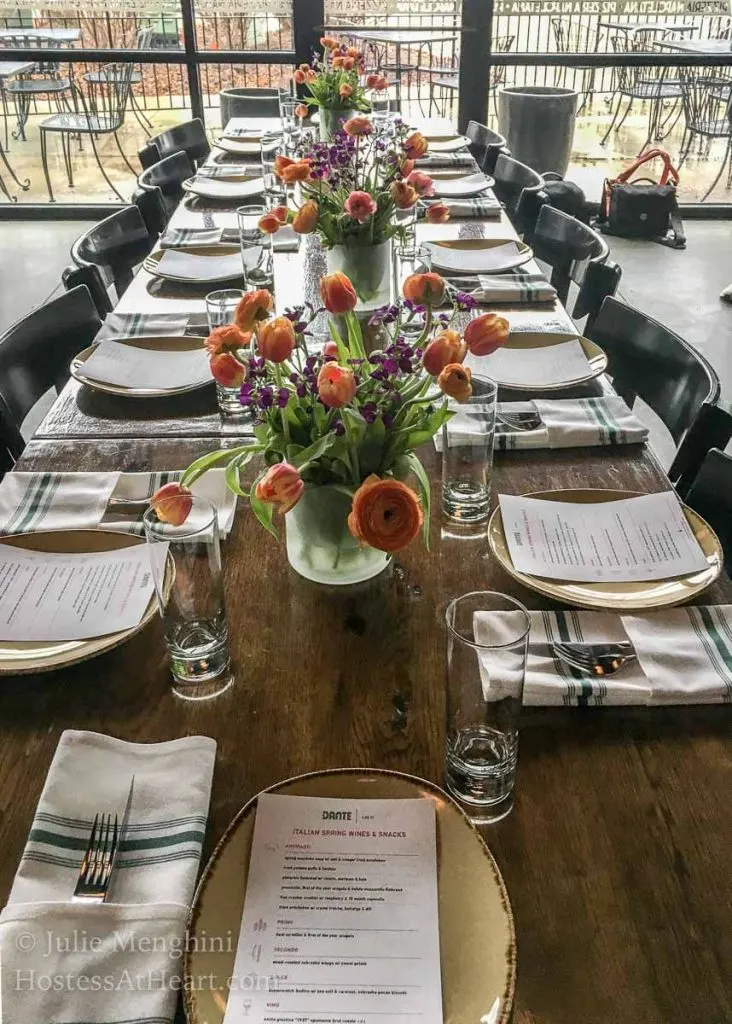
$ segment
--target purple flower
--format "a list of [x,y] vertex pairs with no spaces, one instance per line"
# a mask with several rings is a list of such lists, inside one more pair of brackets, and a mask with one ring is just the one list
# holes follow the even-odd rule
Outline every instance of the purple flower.
[[307,396],[308,390],[307,386],[303,381],[296,386],[296,393],[299,398],[304,398]]
[[277,404],[279,408],[284,408],[287,404],[289,400],[290,392],[288,388],[283,387],[278,390],[277,397]]
[[366,422],[370,424],[375,421],[378,411],[377,406],[375,402],[366,402],[361,409],[361,413]]
[[337,436],[342,436],[346,433],[344,424],[340,421],[336,421],[333,425],[332,429]]
[[274,403],[273,389],[270,387],[263,387],[259,393],[259,407],[263,409],[270,409]]
[[393,426],[393,416],[386,412],[382,414],[382,420],[386,428],[389,429]]

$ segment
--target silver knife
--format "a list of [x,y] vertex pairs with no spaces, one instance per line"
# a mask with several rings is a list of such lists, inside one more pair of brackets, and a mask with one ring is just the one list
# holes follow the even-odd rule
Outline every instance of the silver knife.
[[133,773],[131,778],[126,805],[123,815],[119,835],[119,840],[115,849],[110,870],[110,883],[104,898],[104,902],[107,902],[111,891],[114,887],[115,879],[115,870],[122,845],[126,838],[134,790],[135,777]]

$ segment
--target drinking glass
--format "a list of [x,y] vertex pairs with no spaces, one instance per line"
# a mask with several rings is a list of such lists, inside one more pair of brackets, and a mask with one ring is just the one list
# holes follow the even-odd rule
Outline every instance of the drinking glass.
[[[431,252],[425,245],[419,246],[413,240],[403,245],[395,247],[393,251],[393,293],[395,299],[403,296],[402,288],[405,281],[412,274],[429,272],[431,268]],[[424,312],[407,311],[401,329],[402,333],[411,340],[417,337],[422,333],[425,323]],[[413,210],[407,212],[414,214]]]
[[495,592],[472,592],[452,600],[446,611],[447,645],[447,721],[445,777],[448,789],[465,807],[474,824],[492,823],[506,816],[512,810],[517,762],[519,716],[522,703],[530,621],[526,608],[511,597]]
[[258,223],[267,210],[264,205],[240,206],[237,211],[244,276],[248,291],[262,288],[273,289],[274,283],[273,252],[273,236],[262,231]]
[[[209,332],[216,327],[228,325],[234,322],[236,309],[244,294],[242,290],[230,289],[225,289],[211,292],[205,298]],[[234,417],[238,420],[252,420],[253,412],[239,402],[240,387],[226,387],[216,382],[216,391],[219,410],[222,416],[230,419]],[[240,359],[245,360],[249,354],[248,349],[241,349],[236,353]]]
[[284,203],[286,199],[285,186],[274,174],[274,163],[278,154],[284,151],[285,141],[283,132],[268,132],[261,135],[260,142],[260,156],[262,167],[262,175],[264,183],[264,193],[275,205]]
[[299,99],[288,94],[280,95],[279,103],[281,120],[283,131],[288,135],[293,136],[296,132],[298,128],[298,118],[295,111],[300,102]]
[[[198,496],[192,496],[190,514],[180,526],[162,521],[154,509],[148,509],[144,516],[144,526],[160,613],[163,620],[165,639],[170,658],[174,692],[181,697],[192,700],[208,699],[221,693],[231,685],[232,681],[224,598],[217,512],[212,503]],[[163,500],[161,511],[165,517],[175,509],[178,498]]]
[[388,95],[388,91],[383,90],[379,91],[373,90],[370,95],[371,111],[371,116],[375,132],[382,133],[386,131],[389,127],[391,109]]
[[461,522],[474,523],[487,519],[489,514],[496,410],[497,385],[491,380],[473,378],[473,395],[464,403],[452,402],[451,407],[456,414],[442,427],[442,490],[443,510],[450,518]]

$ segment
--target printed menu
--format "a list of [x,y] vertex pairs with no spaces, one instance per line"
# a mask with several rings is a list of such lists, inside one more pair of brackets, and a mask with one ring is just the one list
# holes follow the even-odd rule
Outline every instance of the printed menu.
[[437,893],[435,805],[428,799],[358,800],[262,794],[258,801],[243,918],[224,1024],[360,1024],[442,1024]]

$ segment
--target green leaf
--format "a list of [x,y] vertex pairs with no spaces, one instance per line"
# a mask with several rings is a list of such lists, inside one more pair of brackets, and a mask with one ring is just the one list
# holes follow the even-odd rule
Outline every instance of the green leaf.
[[419,459],[414,452],[408,452],[400,458],[399,463],[403,461],[416,478],[418,483],[422,500],[424,514],[423,531],[423,538],[426,549],[429,550],[429,537],[431,506],[431,491],[429,479]]
[[221,462],[229,461],[242,453],[251,453],[251,455],[264,450],[265,446],[261,444],[239,446],[231,449],[221,449],[203,456],[193,462],[185,471],[181,479],[181,485],[188,487],[205,473],[209,469]]
[[228,465],[225,472],[225,478],[227,486],[232,492],[240,496],[249,498],[249,491],[242,489],[240,482],[240,475],[241,471],[251,460],[254,453],[248,452],[244,452],[231,460]]
[[366,358],[365,348],[364,348],[361,329],[358,319],[353,311],[348,311],[344,317],[347,329],[349,349],[354,357],[359,358]]
[[258,498],[256,494],[256,487],[265,474],[264,471],[257,479],[253,485],[250,494],[250,502],[252,510],[262,526],[266,529],[279,541],[279,537],[273,525],[274,507],[271,503],[267,503]]
[[332,339],[338,347],[339,358],[339,362],[345,366],[349,357],[349,352],[347,346],[343,341],[332,319],[328,319],[328,323],[329,331]]
[[337,436],[333,433],[328,433],[315,442],[296,456],[291,464],[301,469],[311,462],[321,457],[337,440]]

